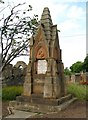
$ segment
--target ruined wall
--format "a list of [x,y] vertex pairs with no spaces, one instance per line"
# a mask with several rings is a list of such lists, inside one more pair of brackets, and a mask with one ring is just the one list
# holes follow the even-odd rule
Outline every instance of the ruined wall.
[[88,73],[87,72],[85,73],[76,73],[70,76],[69,75],[65,75],[65,80],[67,84],[71,83],[75,83],[88,82]]
[[5,69],[2,74],[3,78],[2,83],[3,86],[16,85],[23,85],[26,73],[26,69],[27,67],[26,63],[25,63],[22,61],[18,61],[14,66],[11,64],[8,65]]

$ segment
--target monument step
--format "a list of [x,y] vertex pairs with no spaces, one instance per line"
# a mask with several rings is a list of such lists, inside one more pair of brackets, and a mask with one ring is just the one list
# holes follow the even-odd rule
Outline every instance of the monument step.
[[56,106],[61,104],[71,99],[72,97],[72,95],[70,94],[67,95],[58,99],[53,99],[55,98],[51,99],[43,98],[43,95],[42,94],[38,95],[32,94],[31,97],[29,96],[30,97],[26,96],[18,96],[16,99],[18,103],[21,102],[25,102],[35,104],[39,104],[52,105]]
[[61,111],[65,109],[72,103],[76,101],[77,99],[78,98],[74,97],[73,98],[63,103],[58,106],[58,110]]
[[57,102],[58,100],[58,105],[59,105],[71,99],[72,99],[73,96],[70,94],[67,95],[58,99]]
[[72,97],[72,95],[70,94],[67,95],[58,99],[53,99],[55,98],[51,99],[43,98],[43,96],[41,94],[39,97],[35,95],[32,95],[31,101],[33,102],[31,103],[40,104],[52,105],[56,105],[56,106],[61,104],[71,99]]
[[43,98],[43,94],[32,94],[31,97],[34,98]]
[[[71,99],[61,104],[56,106],[52,105],[38,104],[29,103],[25,102],[21,103],[18,104],[15,100],[15,104],[14,109],[18,110],[22,110],[28,112],[38,112],[36,113],[40,112],[43,113],[50,112],[54,112],[64,110],[66,107],[67,109],[67,105],[68,106],[72,103],[78,99],[76,98],[71,98]],[[11,104],[12,104],[12,103],[11,102]]]

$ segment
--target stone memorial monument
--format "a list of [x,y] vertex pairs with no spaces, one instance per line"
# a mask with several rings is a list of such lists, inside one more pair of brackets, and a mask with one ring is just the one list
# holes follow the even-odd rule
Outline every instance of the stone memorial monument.
[[30,58],[29,63],[27,67],[26,75],[24,85],[24,90],[22,95],[17,97],[15,102],[11,102],[10,104],[15,106],[15,109],[25,110],[32,111],[38,111],[42,112],[53,111],[61,110],[61,108],[57,107],[62,103],[63,103],[69,99],[73,98],[72,97],[71,95],[66,95],[66,87],[64,79],[64,69],[62,61],[62,54],[59,43],[59,39],[57,25],[53,25],[49,10],[46,6],[43,11],[39,25],[35,35],[32,36],[30,40]]
[[25,80],[24,87],[24,91],[23,95],[26,96],[39,95],[41,94],[43,98],[58,98],[62,96],[64,96],[65,92],[64,84],[63,73],[63,67],[61,51],[59,43],[59,39],[57,25],[53,25],[52,20],[51,18],[49,9],[46,6],[43,11],[40,22],[40,26],[39,24],[38,29],[36,32],[35,36],[32,36],[30,40],[30,58],[29,63],[27,69],[27,74]]

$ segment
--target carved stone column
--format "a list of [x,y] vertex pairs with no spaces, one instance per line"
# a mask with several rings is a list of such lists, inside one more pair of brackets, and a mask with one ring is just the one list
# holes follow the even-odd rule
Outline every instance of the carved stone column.
[[24,87],[23,95],[28,96],[30,96],[32,92],[32,82],[31,69],[31,63],[29,63],[27,67],[27,74],[25,78]]

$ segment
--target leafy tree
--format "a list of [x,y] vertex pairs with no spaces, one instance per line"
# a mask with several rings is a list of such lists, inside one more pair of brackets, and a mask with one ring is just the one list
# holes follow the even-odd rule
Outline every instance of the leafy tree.
[[32,17],[30,17],[30,13],[32,9],[31,5],[30,5],[24,10],[19,10],[23,7],[21,6],[26,4],[24,2],[23,4],[19,4],[13,7],[9,6],[7,6],[11,9],[9,9],[10,13],[8,11],[8,16],[4,18],[4,16],[0,21],[0,63],[3,63],[0,66],[0,72],[4,70],[7,65],[16,57],[17,57],[21,54],[23,50],[27,50],[27,49],[29,45],[29,39],[30,35],[33,35],[36,29],[38,18],[37,14]]
[[80,61],[75,62],[77,63],[72,64],[71,68],[70,66],[71,72],[76,73],[80,73],[83,69],[83,63]]
[[87,72],[88,72],[88,54],[84,60],[83,65],[83,70]]
[[67,66],[64,70],[64,74],[67,75],[71,75],[71,72],[68,68]]

